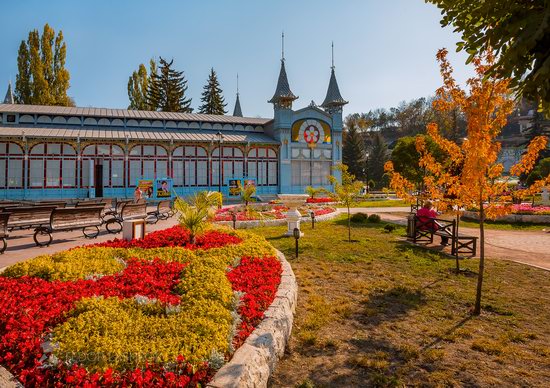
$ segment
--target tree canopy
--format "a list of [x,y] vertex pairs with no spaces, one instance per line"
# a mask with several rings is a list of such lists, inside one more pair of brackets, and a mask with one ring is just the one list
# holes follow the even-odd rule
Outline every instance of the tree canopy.
[[519,94],[533,101],[539,101],[546,113],[550,113],[550,0],[544,0],[488,0],[482,1],[460,0],[425,0],[439,7],[443,15],[441,23],[444,26],[453,25],[456,31],[462,33],[462,42],[458,42],[458,50],[464,50],[470,54],[468,62],[472,61],[475,56],[490,48],[496,51],[497,59],[488,71],[487,75],[511,78],[511,88]]
[[357,125],[355,123],[351,123],[344,133],[343,138],[343,149],[342,154],[343,162],[347,167],[350,173],[359,179],[364,178],[365,162],[365,144],[362,136],[358,131]]
[[172,68],[173,63],[173,59],[169,62],[160,57],[159,62],[160,65],[158,71],[150,74],[151,77],[148,83],[147,96],[147,103],[149,106],[165,112],[177,112],[192,113],[191,102],[191,98],[186,98],[185,93],[188,87],[182,71],[177,71]]
[[224,100],[223,93],[218,80],[217,75],[212,67],[206,85],[204,86],[201,100],[203,104],[199,108],[199,113],[207,114],[222,115],[228,112],[225,110],[226,104]]
[[157,74],[157,66],[155,60],[151,58],[149,65],[149,74],[144,64],[140,64],[137,71],[134,71],[129,78],[128,85],[128,95],[130,103],[127,109],[134,110],[157,110],[158,107],[150,105],[147,96],[149,85],[152,82],[153,74]]
[[66,46],[61,30],[56,35],[53,28],[45,24],[41,35],[37,29],[29,32],[27,41],[23,40],[19,47],[17,62],[18,66],[18,72],[16,76],[15,99],[17,103],[22,104],[74,106],[74,102],[67,94],[70,84],[70,72],[65,68],[66,56]]

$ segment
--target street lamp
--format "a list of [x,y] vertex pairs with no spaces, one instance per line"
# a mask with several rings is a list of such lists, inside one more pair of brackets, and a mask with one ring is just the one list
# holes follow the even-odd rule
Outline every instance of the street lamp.
[[294,228],[293,231],[293,236],[295,239],[295,258],[298,259],[299,243],[300,242],[298,242],[301,236],[300,230],[298,228]]
[[219,149],[219,183],[219,189],[220,195],[222,192],[222,145],[224,137],[220,130],[218,131],[216,135],[217,139],[218,139]]
[[316,228],[315,227],[315,214],[314,210],[310,210],[310,214],[312,225],[312,229]]

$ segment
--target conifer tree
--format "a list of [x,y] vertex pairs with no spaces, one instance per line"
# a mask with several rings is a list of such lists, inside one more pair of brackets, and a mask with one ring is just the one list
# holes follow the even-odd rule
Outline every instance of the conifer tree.
[[378,132],[374,132],[371,142],[371,146],[369,150],[369,154],[367,166],[368,178],[373,180],[377,186],[382,186],[383,177],[385,173],[384,169],[384,165],[388,159],[389,155],[387,145],[384,140],[383,136]]
[[344,134],[343,141],[343,150],[342,154],[343,158],[343,163],[347,166],[348,170],[351,174],[359,179],[363,179],[364,175],[365,148],[363,139],[360,133],[358,132],[356,123],[350,122],[347,130]]
[[203,104],[199,107],[199,113],[207,114],[222,115],[228,112],[224,109],[227,104],[224,102],[223,92],[218,82],[217,75],[212,67],[211,71],[206,85],[204,86],[201,100]]
[[18,73],[16,77],[15,99],[18,103],[25,104],[69,106],[74,105],[72,99],[66,94],[69,87],[70,74],[65,67],[66,53],[66,45],[61,31],[56,35],[54,31],[47,23],[44,27],[42,37],[37,29],[29,32],[27,41],[23,40],[20,45],[17,59],[18,65]]
[[188,113],[192,112],[192,108],[190,108],[191,98],[186,98],[185,93],[188,87],[182,71],[172,70],[173,60],[169,62],[160,57],[159,61],[160,65],[158,73],[153,73],[148,86],[147,100],[150,105],[156,107],[156,110],[168,112],[179,112]]

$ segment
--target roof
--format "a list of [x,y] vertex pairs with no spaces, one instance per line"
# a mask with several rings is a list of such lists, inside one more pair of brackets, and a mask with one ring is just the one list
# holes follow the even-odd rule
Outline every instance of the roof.
[[[209,130],[184,130],[132,128],[96,127],[92,128],[43,127],[33,126],[26,127],[20,126],[0,126],[0,137],[21,137],[32,138],[95,139],[118,140],[141,140],[168,141],[172,140],[177,141],[204,142],[217,141],[216,135],[217,131]],[[279,144],[279,142],[263,133],[228,131],[223,131],[224,142],[231,143],[252,143]]]
[[334,67],[332,67],[330,80],[325,99],[321,105],[321,107],[325,107],[345,105],[349,101],[345,101],[341,95],[335,75],[335,71]]
[[281,67],[276,89],[276,90],[272,98],[267,102],[272,103],[277,103],[279,100],[284,99],[293,101],[299,97],[294,95],[290,89],[285,67],[284,63],[285,63],[283,58],[281,61]]
[[47,115],[79,116],[98,117],[161,120],[190,121],[252,125],[263,125],[272,120],[265,118],[238,117],[222,115],[217,115],[186,113],[172,112],[146,111],[121,109],[70,107],[33,105],[15,104],[0,104],[0,113],[42,114]]
[[241,117],[243,116],[240,103],[239,95],[237,92],[236,99],[233,115],[235,117]]

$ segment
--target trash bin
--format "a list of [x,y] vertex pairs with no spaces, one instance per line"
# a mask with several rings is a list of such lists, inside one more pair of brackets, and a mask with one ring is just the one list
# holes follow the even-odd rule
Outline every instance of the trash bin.
[[412,239],[414,238],[415,230],[415,213],[412,213],[407,216],[407,237]]

